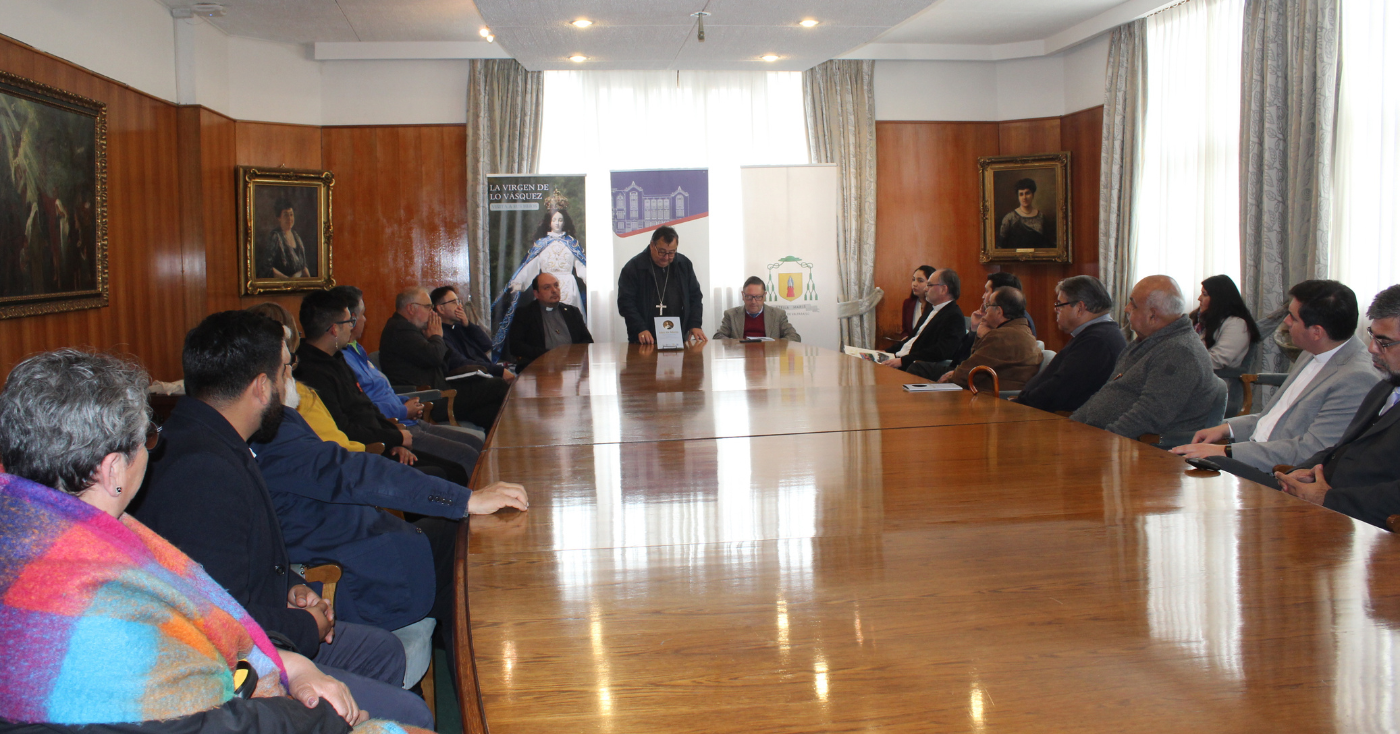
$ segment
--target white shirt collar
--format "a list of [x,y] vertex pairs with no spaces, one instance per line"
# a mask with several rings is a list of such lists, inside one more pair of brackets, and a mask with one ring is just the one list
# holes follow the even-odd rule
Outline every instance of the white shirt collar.
[[1346,343],[1345,341],[1332,349],[1325,352],[1313,355],[1314,362],[1321,366],[1325,365]]

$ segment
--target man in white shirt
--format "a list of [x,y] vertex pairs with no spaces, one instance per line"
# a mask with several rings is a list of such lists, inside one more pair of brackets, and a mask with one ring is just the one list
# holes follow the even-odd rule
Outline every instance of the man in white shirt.
[[[1337,281],[1311,280],[1299,283],[1290,290],[1289,314],[1284,320],[1292,339],[1304,352],[1291,368],[1289,376],[1261,413],[1228,418],[1223,424],[1196,432],[1191,444],[1174,447],[1171,452],[1190,458],[1204,458],[1244,478],[1271,484],[1272,467],[1280,464],[1295,465],[1339,440],[1367,393],[1380,377],[1373,367],[1365,346],[1354,337],[1359,311],[1354,291]],[[1228,439],[1231,443],[1221,445],[1215,442]]]
[[956,272],[946,268],[937,270],[930,279],[925,299],[931,311],[914,335],[898,346],[894,352],[895,358],[883,363],[887,366],[895,367],[929,379],[936,379],[952,366],[940,364],[954,357],[967,330],[967,324],[956,301],[960,294],[960,280]]

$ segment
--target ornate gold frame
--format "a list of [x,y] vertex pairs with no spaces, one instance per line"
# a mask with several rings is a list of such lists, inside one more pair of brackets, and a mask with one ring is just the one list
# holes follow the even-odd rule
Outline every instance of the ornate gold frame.
[[94,157],[95,163],[93,201],[95,205],[95,244],[96,288],[90,290],[72,291],[36,295],[0,296],[0,319],[13,318],[109,306],[107,186],[107,104],[1,71],[0,70],[0,93],[47,105],[65,111],[94,118]]
[[[1024,156],[979,157],[978,161],[982,200],[981,207],[983,239],[979,262],[1049,262],[1070,263],[1072,258],[1071,224],[1070,153],[1066,151],[1058,153]],[[1057,216],[1056,247],[1021,250],[998,249],[996,245],[997,223],[993,214],[993,176],[996,172],[1020,169],[1039,169],[1054,168],[1059,198],[1052,207]]]
[[[332,272],[332,201],[334,177],[330,171],[311,171],[287,169],[268,169],[252,167],[237,167],[238,188],[240,261],[240,286],[242,295],[319,290],[330,288],[336,284]],[[260,185],[280,185],[316,188],[320,219],[318,228],[319,240],[316,244],[319,277],[286,279],[256,277],[256,231],[254,225],[256,218],[254,188]]]

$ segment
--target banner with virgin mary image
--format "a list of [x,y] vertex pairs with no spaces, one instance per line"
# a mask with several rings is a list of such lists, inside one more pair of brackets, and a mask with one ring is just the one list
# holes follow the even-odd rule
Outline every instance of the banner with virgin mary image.
[[504,353],[511,324],[518,309],[534,299],[532,283],[540,273],[550,273],[560,281],[562,301],[580,309],[587,321],[585,233],[585,175],[487,175],[489,251],[490,255],[490,292],[495,294],[491,308],[494,358],[500,359]]
[[[662,169],[612,171],[609,202],[612,214],[613,267],[612,284],[616,284],[623,268],[630,260],[647,248],[656,229],[667,225],[675,229],[679,239],[678,251],[691,261],[708,312],[711,305],[709,221],[709,169]],[[611,334],[616,341],[626,341],[627,327],[614,307],[611,316]],[[714,330],[715,325],[705,321],[706,334]]]

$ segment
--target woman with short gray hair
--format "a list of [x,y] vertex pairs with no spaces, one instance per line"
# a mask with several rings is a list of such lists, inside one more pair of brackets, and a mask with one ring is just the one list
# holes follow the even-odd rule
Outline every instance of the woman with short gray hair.
[[66,349],[33,356],[13,368],[0,395],[0,512],[5,530],[0,542],[0,658],[24,675],[11,676],[0,691],[0,719],[17,724],[44,724],[46,729],[109,733],[140,723],[143,731],[337,732],[348,722],[362,732],[399,732],[397,725],[367,719],[342,683],[324,674],[303,656],[278,650],[257,623],[199,565],[125,512],[144,479],[149,450],[155,449],[160,434],[152,430],[146,392],[149,378],[137,364],[109,355]]

